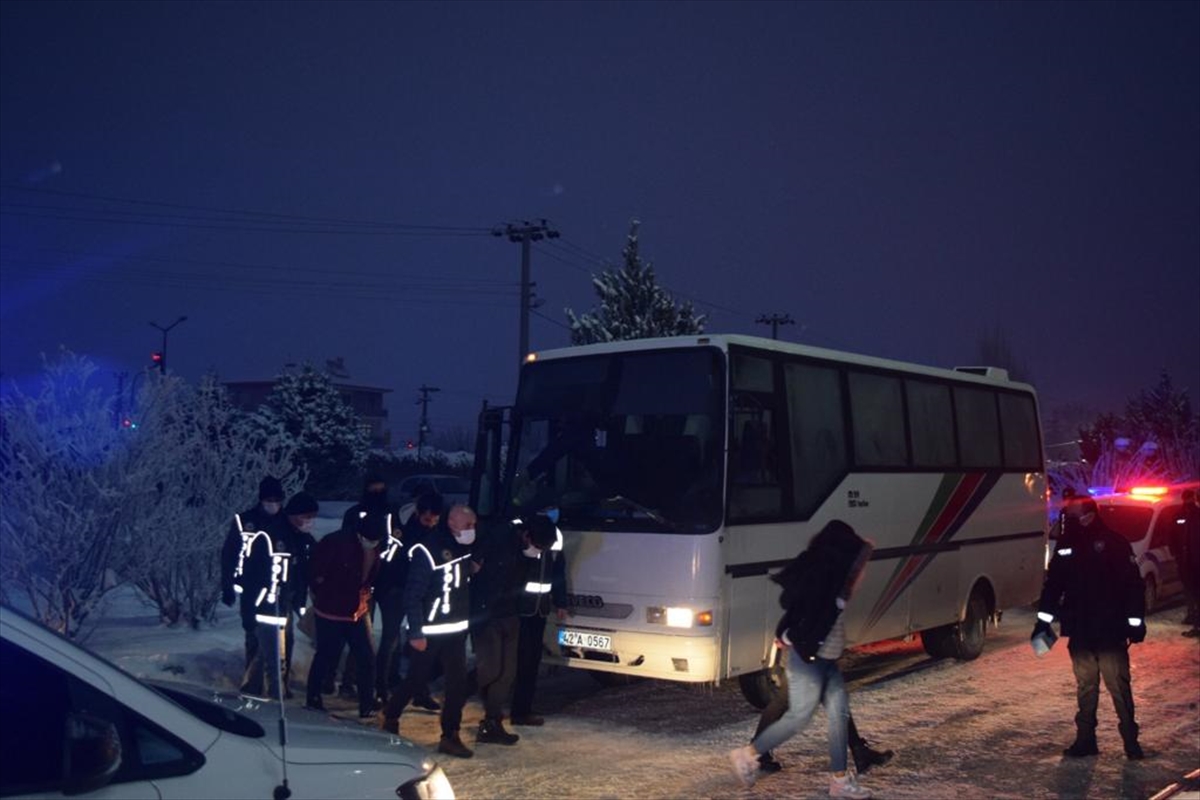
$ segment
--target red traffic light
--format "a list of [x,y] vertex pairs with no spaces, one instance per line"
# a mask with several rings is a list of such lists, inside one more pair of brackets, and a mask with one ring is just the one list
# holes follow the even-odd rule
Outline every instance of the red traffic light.
[[154,363],[161,363],[163,359],[163,354],[159,351],[153,351],[151,354],[151,358]]

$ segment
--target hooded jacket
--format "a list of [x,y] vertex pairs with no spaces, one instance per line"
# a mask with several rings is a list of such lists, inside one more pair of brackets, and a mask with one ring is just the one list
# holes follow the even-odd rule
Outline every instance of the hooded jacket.
[[780,602],[785,611],[776,628],[776,637],[789,641],[798,654],[807,661],[813,661],[840,614],[872,552],[870,543],[858,536],[849,525],[839,520],[829,522],[814,538],[809,546],[772,579],[782,586]]

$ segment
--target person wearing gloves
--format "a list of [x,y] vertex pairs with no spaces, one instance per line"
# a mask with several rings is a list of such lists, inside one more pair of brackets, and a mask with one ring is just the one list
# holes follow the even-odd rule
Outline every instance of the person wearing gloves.
[[1064,527],[1067,532],[1057,542],[1047,572],[1031,639],[1044,641],[1053,621],[1059,622],[1062,636],[1067,638],[1077,689],[1076,739],[1062,754],[1074,758],[1099,754],[1096,736],[1098,697],[1101,677],[1113,701],[1127,758],[1137,760],[1145,757],[1138,741],[1128,650],[1129,644],[1143,641],[1146,635],[1144,590],[1136,560],[1129,542],[1103,524],[1094,500],[1086,499],[1069,504],[1065,511],[1076,524]]
[[435,662],[442,664],[445,680],[445,695],[440,717],[442,735],[438,747],[438,752],[461,758],[470,758],[474,753],[462,743],[459,732],[467,688],[466,646],[470,616],[470,596],[471,558],[475,535],[476,514],[469,506],[455,505],[448,512],[445,525],[408,549],[409,569],[404,590],[404,607],[409,630],[409,643],[415,653],[406,678],[390,695],[381,715],[381,728],[397,735],[400,715],[412,698],[427,687],[430,672]]
[[783,716],[755,735],[749,745],[732,750],[729,755],[735,775],[749,788],[756,781],[760,755],[771,751],[806,727],[819,703],[824,705],[827,718],[830,767],[829,796],[862,800],[871,796],[869,791],[858,785],[854,771],[847,769],[847,727],[849,704],[845,683],[836,663],[845,646],[844,610],[869,560],[872,546],[843,521],[832,520],[814,536],[807,548],[782,571],[778,579],[782,586],[785,611],[776,628],[776,640],[787,655],[788,707]]

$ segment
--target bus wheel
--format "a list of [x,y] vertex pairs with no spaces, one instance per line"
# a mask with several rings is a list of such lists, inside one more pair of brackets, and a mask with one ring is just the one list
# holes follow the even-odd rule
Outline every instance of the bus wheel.
[[986,627],[989,611],[989,605],[984,592],[977,588],[971,594],[966,607],[965,618],[959,623],[922,631],[922,644],[927,653],[935,658],[951,657],[961,660],[973,660],[981,654],[984,646]]
[[774,667],[739,676],[739,685],[744,697],[750,704],[759,709],[764,709],[775,695],[783,691],[784,671],[782,664],[778,664]]

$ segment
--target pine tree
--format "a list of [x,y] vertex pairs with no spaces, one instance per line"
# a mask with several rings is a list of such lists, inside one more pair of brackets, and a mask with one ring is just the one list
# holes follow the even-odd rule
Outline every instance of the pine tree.
[[307,465],[308,473],[307,491],[326,497],[353,490],[358,481],[358,473],[365,462],[370,444],[369,434],[354,411],[343,399],[328,377],[308,364],[298,372],[285,373],[277,377],[274,388],[256,417],[263,431],[269,432],[278,426],[296,442],[298,463]]
[[593,276],[593,284],[600,301],[599,308],[578,316],[570,308],[564,309],[570,324],[572,344],[581,344],[666,336],[691,335],[703,333],[706,317],[695,313],[690,301],[677,305],[667,291],[657,284],[652,265],[641,260],[639,253],[638,220],[631,223],[626,245],[622,252],[624,266],[619,270],[605,269],[599,276]]

